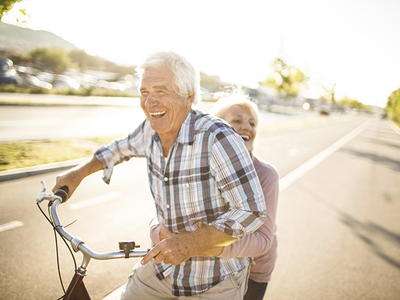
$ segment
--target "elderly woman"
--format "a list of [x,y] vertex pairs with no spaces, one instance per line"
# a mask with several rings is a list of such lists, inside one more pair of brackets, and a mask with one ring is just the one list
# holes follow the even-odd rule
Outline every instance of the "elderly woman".
[[[238,95],[231,95],[222,98],[214,105],[211,114],[224,120],[231,125],[242,138],[246,146],[252,157],[253,163],[263,189],[267,210],[267,217],[263,225],[253,233],[245,236],[241,239],[227,246],[223,247],[215,248],[206,252],[201,256],[216,256],[220,258],[247,257],[254,257],[254,264],[251,266],[247,292],[244,298],[246,300],[262,300],[264,295],[273,270],[277,256],[277,251],[276,226],[275,222],[279,189],[279,178],[276,169],[270,164],[261,160],[253,155],[254,143],[256,137],[259,114],[257,105],[251,101],[246,96]],[[172,235],[163,226],[159,226],[154,218],[154,222],[150,226],[150,232],[151,238],[155,243]]]

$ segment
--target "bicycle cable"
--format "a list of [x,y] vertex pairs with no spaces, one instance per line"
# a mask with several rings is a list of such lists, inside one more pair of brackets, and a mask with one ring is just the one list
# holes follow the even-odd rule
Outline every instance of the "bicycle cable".
[[[60,282],[64,295],[56,300],[58,300],[63,299],[66,293],[61,274],[61,270],[59,258],[59,252],[57,234],[60,236],[69,251],[71,256],[74,263],[74,268],[76,272],[77,268],[77,265],[75,257],[70,246],[67,241],[59,232],[52,221],[45,213],[40,206],[38,202],[37,205],[39,209],[45,218],[51,225],[53,227],[55,242],[56,252],[57,268]],[[49,216],[50,214],[50,204],[49,202],[48,210]],[[69,225],[73,224],[75,221],[69,224]]]

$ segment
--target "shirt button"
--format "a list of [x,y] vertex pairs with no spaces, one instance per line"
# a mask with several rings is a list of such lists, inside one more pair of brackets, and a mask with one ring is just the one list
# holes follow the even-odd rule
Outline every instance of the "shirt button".
[[168,205],[167,203],[166,208],[169,209],[170,207],[169,203]]
[[168,177],[164,177],[164,181],[167,182],[168,181]]

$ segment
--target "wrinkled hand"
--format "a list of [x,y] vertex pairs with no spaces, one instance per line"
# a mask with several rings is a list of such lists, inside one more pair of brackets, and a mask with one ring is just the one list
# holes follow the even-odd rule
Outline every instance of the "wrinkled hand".
[[162,240],[162,241],[153,247],[140,262],[144,265],[154,258],[155,263],[160,263],[163,261],[167,264],[177,265],[185,261],[194,256],[198,248],[196,244],[192,239],[192,235],[189,231],[188,233],[178,234],[169,233],[173,236]]
[[160,240],[161,241],[168,238],[172,237],[175,234],[170,231],[164,226],[160,225],[161,227],[159,234]]
[[177,265],[187,260],[192,257],[199,256],[205,257],[210,256],[216,256],[222,253],[223,249],[223,245],[228,244],[236,240],[236,239],[222,232],[211,226],[204,225],[203,223],[198,223],[199,229],[191,232],[183,232],[173,233],[163,226],[161,228],[159,234],[161,241],[152,248],[146,256],[142,259],[141,263],[144,265],[154,258],[155,263],[159,263],[163,261],[167,264]]
[[56,183],[52,190],[54,192],[58,189],[64,186],[67,186],[69,190],[68,193],[69,198],[70,198],[83,179],[76,171],[72,169],[57,176],[56,179]]

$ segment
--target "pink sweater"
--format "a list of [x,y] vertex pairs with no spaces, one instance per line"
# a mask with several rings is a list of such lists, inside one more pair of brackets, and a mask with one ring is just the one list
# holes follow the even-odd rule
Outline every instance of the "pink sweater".
[[[223,252],[218,256],[221,258],[246,257],[254,257],[254,263],[251,267],[250,278],[257,282],[269,282],[275,263],[277,256],[276,223],[275,225],[279,188],[279,177],[275,168],[271,165],[258,159],[252,155],[254,165],[262,187],[267,208],[267,217],[263,225],[254,232],[245,236],[241,239],[224,248]],[[159,235],[160,227],[155,217],[150,224],[150,235],[151,239],[156,245],[160,240]]]

